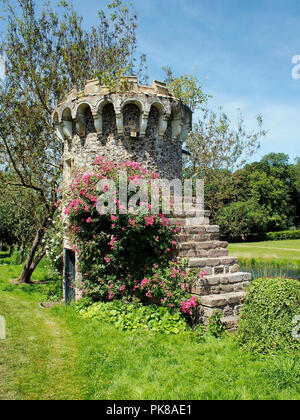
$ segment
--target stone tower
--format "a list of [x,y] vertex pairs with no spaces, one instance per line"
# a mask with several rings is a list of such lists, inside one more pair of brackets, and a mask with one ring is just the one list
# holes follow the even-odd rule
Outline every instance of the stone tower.
[[[63,184],[67,187],[72,181],[74,172],[89,172],[97,156],[101,155],[106,161],[123,161],[130,160],[140,162],[146,169],[158,173],[160,178],[177,179],[182,177],[182,146],[192,125],[192,113],[189,108],[170,95],[165,84],[154,80],[151,86],[139,86],[135,75],[123,79],[125,88],[123,92],[112,93],[104,86],[100,85],[98,79],[88,81],[83,91],[79,92],[74,88],[57,107],[53,114],[53,121],[57,135],[64,145],[63,160]],[[176,219],[169,219],[170,224],[181,224],[182,232],[177,236],[178,248],[178,258],[188,259],[188,268],[194,274],[194,283],[191,287],[191,292],[200,296],[202,311],[202,320],[205,324],[217,309],[223,311],[223,321],[228,329],[234,328],[238,320],[238,316],[245,294],[245,289],[252,277],[247,273],[240,273],[236,258],[228,256],[227,243],[219,241],[219,227],[209,225],[209,212],[205,211],[204,217],[200,219],[186,215]],[[80,274],[75,268],[76,260],[65,237],[64,250],[65,267],[63,288],[66,302],[80,297],[79,291],[72,288],[72,279],[80,280]],[[204,276],[200,274],[202,270],[208,273]]]
[[98,79],[87,82],[83,92],[73,89],[55,111],[53,116],[53,120],[58,136],[64,144],[64,183],[71,181],[73,169],[85,170],[89,168],[97,156],[101,155],[107,161],[119,161],[130,160],[142,163],[146,169],[159,173],[160,177],[169,179],[182,178],[182,144],[186,138],[192,122],[192,112],[178,100],[170,96],[165,84],[154,80],[152,86],[139,86],[135,76],[124,78],[126,91],[122,93],[109,93],[108,89],[100,85]]

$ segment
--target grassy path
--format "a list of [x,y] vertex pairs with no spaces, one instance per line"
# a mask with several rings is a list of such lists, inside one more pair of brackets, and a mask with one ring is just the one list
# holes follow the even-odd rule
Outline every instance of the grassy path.
[[75,399],[83,397],[81,377],[77,367],[77,348],[75,340],[62,319],[55,316],[49,311],[40,309],[36,301],[20,293],[16,294],[0,292],[0,313],[5,316],[7,329],[7,340],[0,340],[0,399]]

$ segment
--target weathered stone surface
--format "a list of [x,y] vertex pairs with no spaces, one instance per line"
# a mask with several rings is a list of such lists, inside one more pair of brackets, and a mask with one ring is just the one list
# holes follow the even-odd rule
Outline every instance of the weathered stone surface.
[[237,258],[233,257],[222,257],[218,258],[190,258],[188,267],[203,267],[207,265],[208,266],[215,267],[221,265],[228,265],[233,264],[237,262]]
[[179,250],[178,252],[178,256],[181,257],[198,257],[202,258],[203,257],[212,258],[219,257],[228,256],[228,250],[224,249],[215,249],[211,250],[199,249],[191,249],[187,250]]
[[180,250],[201,249],[207,249],[226,248],[228,245],[228,243],[223,241],[190,241],[188,242],[181,243],[179,244],[179,248]]
[[214,270],[214,274],[217,275],[221,274],[226,273],[226,267],[222,266],[218,266],[220,267],[215,267]]
[[[109,93],[106,87],[100,86],[98,80],[92,80],[87,82],[84,92],[71,91],[55,110],[53,114],[53,120],[58,136],[65,145],[64,164],[65,180],[70,179],[73,175],[68,173],[67,161],[71,162],[72,170],[88,170],[92,168],[92,163],[98,155],[103,156],[104,160],[115,161],[131,160],[140,162],[150,171],[158,172],[161,178],[173,179],[182,177],[182,145],[191,126],[192,115],[190,110],[177,99],[170,96],[165,85],[156,82],[151,86],[139,86],[136,77],[126,77],[127,91],[120,93]],[[203,213],[206,220],[208,213]]]
[[226,293],[218,295],[215,295],[203,296],[200,300],[201,305],[206,306],[213,308],[218,307],[223,307],[227,305],[239,304],[242,303],[245,297],[245,292],[232,292],[230,293]]
[[240,271],[240,268],[238,264],[234,264],[231,268],[230,266],[230,271],[231,273],[235,273]]
[[225,328],[225,329],[230,330],[234,330],[236,327],[239,321],[239,317],[237,316],[226,316],[228,317],[223,317],[221,320]]

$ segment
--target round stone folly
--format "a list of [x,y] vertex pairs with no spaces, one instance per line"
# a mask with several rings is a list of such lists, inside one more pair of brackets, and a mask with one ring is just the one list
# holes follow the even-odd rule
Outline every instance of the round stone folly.
[[64,183],[69,183],[74,169],[82,171],[89,169],[97,156],[101,155],[106,161],[123,161],[130,160],[142,163],[145,168],[159,174],[161,178],[174,179],[182,177],[182,144],[186,139],[192,123],[192,111],[177,99],[169,95],[166,85],[161,82],[153,81],[152,86],[139,86],[135,75],[123,79],[123,84],[126,88],[125,92],[110,93],[106,87],[100,85],[98,79],[88,81],[82,93],[73,89],[54,111],[53,120],[57,135],[64,144],[63,162],[64,166]]

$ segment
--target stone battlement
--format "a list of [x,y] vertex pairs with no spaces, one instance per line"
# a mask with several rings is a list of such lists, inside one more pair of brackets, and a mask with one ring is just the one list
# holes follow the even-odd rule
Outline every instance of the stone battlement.
[[142,86],[138,84],[136,76],[123,77],[123,89],[115,92],[109,92],[108,88],[100,85],[98,79],[91,80],[86,83],[84,90],[79,92],[75,87],[56,108],[53,113],[52,117],[57,136],[64,145],[64,181],[67,185],[71,181],[73,172],[89,170],[92,166],[92,162],[100,155],[107,161],[123,161],[130,160],[139,162],[148,170],[158,173],[161,178],[173,179],[182,177],[182,145],[185,141],[192,126],[192,111],[179,100],[169,95],[168,89],[164,83],[156,81],[150,86]]
[[[76,130],[83,137],[87,134],[84,128],[84,121],[88,108],[93,116],[95,131],[99,137],[103,135],[104,117],[104,108],[108,105],[112,105],[115,115],[117,132],[118,136],[125,136],[126,134],[132,137],[141,136],[145,136],[149,123],[149,119],[153,106],[158,115],[157,128],[156,137],[163,138],[168,127],[168,121],[171,120],[171,124],[172,132],[171,136],[174,141],[179,137],[182,142],[185,140],[192,123],[192,112],[176,98],[170,96],[165,83],[154,80],[152,86],[143,86],[138,84],[136,76],[129,76],[123,79],[125,83],[126,90],[118,92],[109,92],[108,88],[100,85],[98,79],[88,80],[83,91],[78,92],[76,88],[72,89],[62,102],[58,106],[53,113],[53,121],[59,138],[63,141],[65,137],[72,138],[73,133],[71,121],[75,120]],[[130,104],[136,106],[139,111],[138,122],[134,121],[134,117],[128,120],[126,116],[125,108]],[[126,133],[126,128],[131,129]]]

